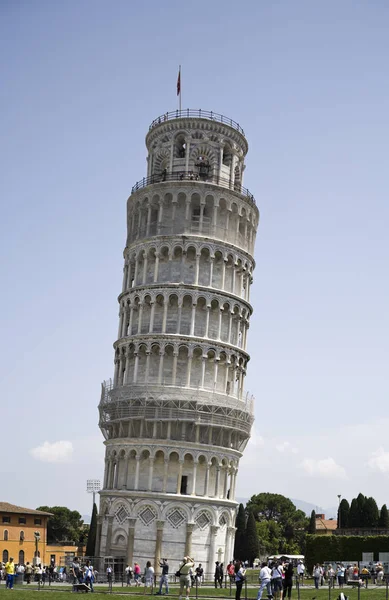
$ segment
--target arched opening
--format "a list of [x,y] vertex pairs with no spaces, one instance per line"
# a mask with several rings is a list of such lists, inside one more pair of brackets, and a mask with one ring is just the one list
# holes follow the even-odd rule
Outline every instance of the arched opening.
[[195,320],[194,335],[198,337],[205,337],[207,316],[207,310],[206,299],[200,296],[197,301],[195,315]]
[[140,458],[139,473],[139,478],[138,491],[147,491],[148,487],[149,472],[150,458],[150,452],[147,450],[143,450]]
[[212,339],[218,339],[219,335],[219,316],[220,314],[219,303],[217,300],[213,299],[210,306],[209,313],[209,318],[208,337]]
[[196,266],[196,248],[192,247],[187,248],[186,255],[185,267],[185,271],[183,275],[183,282],[186,284],[194,284],[195,280]]
[[157,294],[155,302],[154,316],[153,331],[155,333],[161,333],[162,331],[163,320],[164,308],[164,296],[161,294]]
[[178,314],[178,296],[175,294],[171,294],[168,299],[167,319],[166,328],[166,333],[171,334],[177,334]]
[[24,550],[20,550],[19,553],[18,560],[18,564],[20,565],[24,565],[25,563],[25,555]]
[[181,386],[186,386],[187,380],[188,358],[188,346],[180,346],[178,352],[177,366],[176,385]]
[[211,263],[210,258],[210,252],[208,248],[202,248],[200,256],[199,273],[198,284],[201,286],[209,286],[209,282],[210,266]]
[[163,484],[165,464],[165,456],[163,450],[158,450],[155,455],[154,461],[153,474],[153,482],[152,491],[158,492],[162,492],[163,488]]
[[180,332],[183,335],[190,335],[191,324],[192,312],[192,303],[193,303],[191,295],[185,295],[183,299],[181,315]]
[[174,152],[174,157],[177,158],[185,158],[186,154],[186,143],[184,134],[178,134],[176,138],[175,137]]
[[174,350],[172,345],[168,345],[165,347],[165,351],[163,365],[163,385],[172,385],[173,381],[172,382],[173,372],[173,358],[174,360],[173,354]]
[[202,357],[203,353],[201,348],[198,347],[194,349],[193,353],[191,371],[190,383],[190,387],[195,388],[199,388],[201,383],[202,367]]
[[177,481],[179,470],[179,456],[177,452],[172,452],[169,457],[169,464],[167,482],[167,493],[177,493]]
[[8,541],[9,537],[9,533],[8,530],[4,530],[3,536],[3,540],[6,541]]
[[171,268],[171,282],[177,282],[177,283],[182,281],[182,271],[183,251],[180,246],[176,246],[173,251],[173,254]]
[[7,563],[9,558],[9,555],[8,550],[4,549],[2,555],[2,561],[3,563]]

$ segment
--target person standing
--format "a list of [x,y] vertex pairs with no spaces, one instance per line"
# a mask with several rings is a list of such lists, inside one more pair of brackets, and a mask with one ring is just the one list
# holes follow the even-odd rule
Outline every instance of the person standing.
[[282,592],[282,573],[283,575],[282,567],[280,563],[275,563],[272,569],[271,574],[272,593],[273,593],[275,600],[281,600]]
[[154,577],[155,573],[150,561],[147,561],[145,570],[144,574],[145,580],[145,590],[146,592],[146,588],[150,587],[152,592],[154,585]]
[[321,581],[323,575],[323,571],[321,566],[317,563],[314,568],[313,572],[313,576],[316,590],[317,589],[319,589],[319,585]]
[[131,582],[133,575],[133,571],[131,566],[129,565],[127,565],[125,569],[126,580],[126,584],[127,586],[131,586]]
[[215,584],[215,588],[217,588],[219,583],[220,588],[222,588],[223,576],[223,569],[219,562],[220,561],[216,561],[215,566],[214,580]]
[[336,577],[337,577],[339,588],[343,588],[344,584],[345,576],[345,566],[344,568],[343,564],[340,564],[338,565],[337,566]]
[[141,573],[140,565],[136,562],[134,564],[134,577],[135,585],[138,587],[140,584],[141,583],[140,579]]
[[196,566],[195,573],[195,574],[198,586],[201,587],[201,586],[203,579],[203,575],[204,571],[200,562],[197,568]]
[[290,562],[285,564],[284,576],[283,583],[283,600],[285,600],[286,596],[290,600],[291,598],[293,583],[293,577],[294,571],[292,562]]
[[109,565],[108,564],[106,571],[107,576],[107,580],[108,584],[112,585],[112,567]]
[[241,596],[241,593],[244,582],[246,578],[246,571],[243,564],[239,561],[238,560],[235,564],[235,579],[236,589],[235,600],[240,600]]
[[230,561],[230,562],[227,567],[227,573],[230,579],[230,583],[233,583],[235,580],[235,567],[233,561]]
[[5,565],[6,581],[6,588],[11,589],[13,589],[15,572],[15,567],[14,560],[11,556],[9,560]]
[[160,566],[162,570],[159,585],[159,591],[155,594],[158,595],[162,595],[162,590],[164,584],[165,586],[165,592],[166,596],[169,592],[168,577],[169,570],[169,566],[167,560],[168,559],[163,559],[161,563],[160,561]]
[[305,567],[304,562],[300,560],[297,566],[298,581],[302,584],[300,585],[304,585],[304,581]]
[[88,560],[87,560],[85,565],[84,572],[84,580],[85,584],[89,586],[92,593],[93,592],[94,592],[93,584],[94,580],[93,566],[90,565],[90,561]]
[[267,588],[267,592],[268,596],[272,596],[271,581],[271,569],[268,567],[266,562],[262,562],[260,571],[259,576],[260,586],[258,591],[257,600],[261,600],[264,588]]
[[26,563],[25,572],[25,577],[27,584],[29,584],[31,583],[32,567],[29,562]]
[[183,561],[180,563],[178,572],[180,580],[180,585],[179,600],[182,600],[183,591],[186,590],[186,596],[185,600],[189,600],[190,587],[191,583],[190,572],[194,565],[194,560],[188,556],[184,556]]

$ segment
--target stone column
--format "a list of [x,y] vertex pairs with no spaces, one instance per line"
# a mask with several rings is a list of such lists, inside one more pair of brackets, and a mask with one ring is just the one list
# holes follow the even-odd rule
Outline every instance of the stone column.
[[164,459],[164,472],[163,481],[162,492],[165,493],[166,493],[167,483],[168,471],[169,463],[169,459]]
[[135,358],[134,365],[134,371],[133,382],[134,384],[137,383],[138,370],[139,360],[138,351],[137,351],[135,352],[134,353]]
[[144,261],[143,268],[142,284],[145,285],[146,283],[147,275],[148,257],[147,253],[148,252],[144,251],[143,256]]
[[129,265],[125,264],[123,270],[123,277],[122,290],[123,292],[126,290],[126,286],[128,271],[128,266]]
[[177,367],[178,355],[178,349],[176,348],[174,348],[173,354],[173,358],[172,377],[172,385],[175,386],[176,384]]
[[225,291],[225,280],[226,270],[227,260],[225,259],[223,259],[222,273],[222,277],[221,290]]
[[196,486],[197,468],[197,464],[198,464],[196,460],[194,460],[193,470],[192,479],[192,487],[191,496],[196,495]]
[[236,264],[233,263],[232,268],[232,291],[231,289],[232,294],[235,294],[235,290],[236,272]]
[[206,306],[206,307],[207,312],[206,317],[205,334],[204,337],[207,338],[209,337],[209,321],[210,317],[211,305],[210,304]]
[[159,355],[160,357],[158,375],[158,384],[160,384],[162,383],[163,371],[164,351],[162,350],[161,349]]
[[155,553],[154,564],[156,569],[159,564],[161,559],[162,541],[163,535],[163,530],[165,522],[165,521],[161,520],[157,520],[156,525],[157,529],[156,542]]
[[203,388],[204,388],[205,378],[205,363],[208,357],[203,355],[202,358],[201,374],[201,378],[200,387]]
[[218,335],[217,339],[220,341],[222,338],[222,320],[224,309],[223,307],[220,307],[219,312],[218,331]]
[[139,479],[140,461],[140,456],[137,455],[135,458],[136,458],[136,468],[135,473],[134,490],[137,491],[138,491],[139,483]]
[[132,566],[133,562],[134,541],[135,533],[136,519],[134,518],[129,518],[128,521],[128,532],[127,555],[127,564]]
[[182,477],[183,461],[180,460],[179,463],[179,470],[177,480],[177,484],[176,493],[179,494],[181,493],[181,481]]
[[209,283],[209,287],[212,287],[213,273],[214,263],[214,259],[215,257],[211,255],[210,258],[210,274]]
[[138,268],[139,262],[138,255],[136,255],[135,260],[134,278],[134,288],[137,284]]
[[215,498],[217,498],[217,500],[220,496],[219,492],[220,480],[220,466],[218,465],[216,469],[216,473],[215,492]]
[[163,214],[163,201],[161,200],[160,199],[159,204],[158,218],[157,229],[158,233],[161,233],[162,224]]
[[114,483],[113,488],[116,489],[118,489],[118,482],[119,468],[121,460],[119,457],[116,462],[116,465]]
[[200,254],[196,254],[196,261],[195,274],[195,278],[194,285],[198,285],[199,273],[200,258],[201,256]]
[[153,282],[156,283],[158,280],[159,261],[159,255],[157,250],[156,252],[155,262],[154,273],[154,278]]
[[152,206],[151,208],[150,200],[149,202],[147,212],[147,216],[146,233],[146,237],[149,237],[150,228],[151,216]]
[[130,313],[129,320],[128,331],[128,335],[130,336],[132,335],[132,331],[133,313],[133,304],[130,304]]
[[224,479],[223,498],[223,499],[227,499],[228,489],[228,478],[229,472],[228,474],[229,469],[227,465],[225,468]]
[[125,357],[126,355],[125,368],[125,372],[124,379],[123,383],[125,384],[128,383],[129,365],[130,359],[130,351],[128,347],[126,350]]
[[192,360],[193,355],[191,350],[189,350],[188,357],[187,372],[187,376],[186,387],[190,387],[191,372]]
[[227,527],[226,534],[225,552],[224,559],[225,557],[225,562],[228,563],[233,557],[233,548],[235,536],[236,528],[234,527]]
[[205,478],[204,487],[204,496],[208,497],[209,493],[209,481],[210,467],[210,463],[207,463],[206,468]]
[[196,305],[196,303],[193,303],[192,308],[191,320],[190,329],[190,335],[192,336],[194,335],[195,323]]
[[200,208],[199,228],[199,230],[200,235],[202,233],[203,225],[204,210],[205,206],[205,202],[201,201]]
[[142,323],[143,311],[143,302],[140,302],[139,305],[138,326],[138,334],[141,334]]
[[152,491],[152,483],[153,475],[154,459],[151,455],[149,458],[149,470],[148,483],[148,487],[147,491]]
[[176,333],[179,334],[180,334],[181,324],[183,303],[182,298],[178,300],[178,311],[177,328]]
[[114,515],[109,515],[105,518],[107,518],[108,523],[106,541],[105,550],[104,554],[109,556],[111,554],[112,536],[112,528],[114,517]]
[[155,310],[155,301],[151,301],[150,303],[151,307],[150,314],[149,329],[149,333],[153,333],[154,320]]
[[125,461],[124,478],[124,482],[122,486],[123,489],[127,489],[128,475],[129,468],[129,464],[130,458],[128,454]]
[[187,523],[186,539],[185,548],[185,555],[191,557],[192,553],[192,537],[193,531],[195,527],[195,523]]
[[95,557],[99,557],[100,555],[101,538],[102,528],[103,517],[99,515],[97,518],[96,540],[95,549]]
[[209,549],[208,562],[208,572],[212,572],[213,567],[216,557],[216,538],[219,528],[219,526],[211,526],[210,528],[211,532],[211,536]]
[[186,144],[185,153],[186,162],[185,165],[185,170],[187,174],[189,170],[189,166],[190,148],[190,140],[185,140]]
[[119,365],[120,361],[117,357],[114,361],[115,366],[114,379],[114,386],[118,385],[119,372],[120,364]]
[[163,316],[162,329],[162,333],[166,333],[167,314],[169,301],[169,297],[166,298],[164,295],[164,307]]
[[119,319],[118,334],[118,338],[122,337],[123,324],[124,316],[124,311],[122,308],[119,312]]

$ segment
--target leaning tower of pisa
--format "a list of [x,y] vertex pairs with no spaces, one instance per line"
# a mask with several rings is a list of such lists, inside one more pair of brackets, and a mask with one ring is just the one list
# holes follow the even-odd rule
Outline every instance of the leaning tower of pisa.
[[118,299],[120,307],[118,337],[114,345],[115,377],[103,383],[99,409],[101,430],[105,438],[105,472],[98,521],[96,556],[117,558],[129,563],[151,561],[156,566],[161,557],[167,557],[173,569],[184,554],[190,554],[211,573],[216,560],[226,562],[232,559],[235,532],[236,484],[239,461],[249,439],[253,418],[253,402],[243,387],[249,358],[246,351],[247,337],[251,314],[250,288],[254,266],[253,253],[259,214],[253,196],[243,185],[244,161],[249,146],[240,124],[217,113],[185,109],[166,114],[153,121],[146,136],[147,155],[147,176],[134,185],[127,203],[127,239],[124,255],[123,287]]

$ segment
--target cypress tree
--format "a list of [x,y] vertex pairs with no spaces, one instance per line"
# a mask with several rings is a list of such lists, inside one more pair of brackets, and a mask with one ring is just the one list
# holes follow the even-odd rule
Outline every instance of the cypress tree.
[[314,510],[312,510],[310,519],[308,527],[308,534],[315,534],[316,532],[316,514]]
[[246,544],[245,545],[246,529],[246,519],[245,512],[243,504],[240,503],[236,519],[236,529],[234,551],[234,560],[244,560],[248,557],[245,556],[246,552],[245,550]]
[[337,527],[340,528],[347,528],[349,525],[349,519],[350,507],[348,502],[346,499],[342,499],[339,506],[338,513]]
[[389,513],[386,504],[384,504],[381,509],[378,524],[379,527],[384,529],[389,529]]
[[366,517],[365,510],[367,498],[361,493],[357,497],[356,501],[358,510],[358,522],[357,527],[365,527],[366,525]]
[[354,498],[351,503],[350,507],[349,516],[349,527],[354,528],[358,528],[360,525],[359,510],[356,497]]
[[89,531],[86,549],[86,556],[91,557],[95,556],[96,537],[97,529],[97,508],[96,503],[94,503]]
[[252,566],[254,562],[255,558],[258,558],[259,552],[259,541],[254,514],[252,511],[250,511],[247,522],[246,531],[246,557],[249,561],[249,565]]
[[365,499],[364,510],[364,517],[363,524],[364,522],[364,527],[375,528],[377,527],[379,519],[379,512],[378,507],[374,498],[370,497]]

